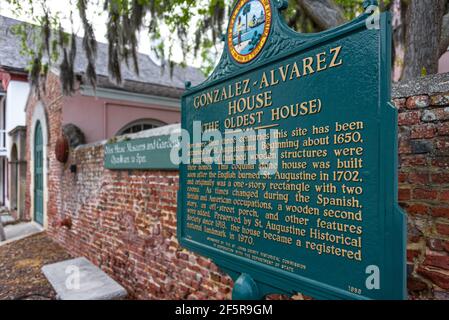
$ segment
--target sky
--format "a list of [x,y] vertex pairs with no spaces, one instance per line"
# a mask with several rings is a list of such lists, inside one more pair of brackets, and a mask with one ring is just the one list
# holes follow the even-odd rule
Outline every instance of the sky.
[[[83,35],[80,18],[74,5],[75,1],[65,0],[45,0],[52,13],[59,12],[62,26],[66,31],[71,32],[70,13],[70,6],[74,12],[73,18],[74,22],[74,32],[79,36]],[[107,43],[106,36],[106,28],[107,14],[100,5],[98,8],[89,7],[88,16],[89,21],[93,24],[97,41]],[[10,5],[4,0],[0,0],[0,15],[1,15],[27,22],[32,22],[32,18],[23,13],[18,15],[13,11],[14,7]],[[151,51],[151,43],[149,37],[143,32],[141,32],[139,40],[139,52],[150,55],[158,64],[157,58]],[[175,45],[173,52],[172,60],[176,62],[181,62],[183,58],[181,48]],[[197,67],[201,67],[201,60],[187,57],[187,64]],[[162,28],[161,32],[163,37],[168,37],[169,33],[168,28]],[[38,8],[37,11],[38,15],[42,13],[42,9]],[[26,6],[27,1],[23,0],[22,3]]]

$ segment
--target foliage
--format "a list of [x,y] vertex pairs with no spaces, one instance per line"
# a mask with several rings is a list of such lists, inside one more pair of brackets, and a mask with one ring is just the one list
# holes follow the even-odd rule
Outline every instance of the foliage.
[[[138,75],[139,69],[137,56],[138,42],[139,31],[147,32],[152,44],[152,50],[162,62],[163,67],[169,66],[172,71],[175,65],[172,61],[174,43],[179,42],[185,60],[187,53],[192,52],[196,55],[200,54],[206,58],[211,47],[215,45],[223,31],[225,20],[229,11],[229,4],[227,0],[196,1],[192,0],[70,0],[70,19],[73,27],[73,15],[78,14],[82,23],[83,35],[82,46],[88,62],[84,75],[95,87],[96,79],[95,63],[97,56],[96,40],[92,23],[88,18],[88,13],[101,5],[108,14],[107,27],[108,53],[108,67],[110,76],[118,83],[122,82],[122,64],[132,65]],[[28,14],[37,26],[33,27],[24,24],[16,26],[14,31],[22,40],[22,53],[30,57],[31,63],[29,67],[31,81],[38,93],[45,79],[49,69],[56,63],[59,67],[64,93],[69,94],[75,90],[74,62],[78,51],[76,38],[63,31],[59,14],[51,11],[46,0],[35,1],[29,0],[5,0],[13,7],[17,15]],[[161,31],[162,26],[169,30],[169,39],[163,39]],[[191,29],[195,29],[193,38]]]
[[[225,32],[226,21],[236,0],[70,0],[70,19],[73,33],[73,16],[78,14],[82,27],[82,50],[88,62],[84,74],[87,80],[95,87],[96,75],[97,44],[93,25],[88,13],[102,9],[107,12],[108,68],[110,76],[118,83],[123,82],[122,65],[132,66],[135,72],[140,73],[137,53],[139,32],[145,32],[150,39],[153,51],[162,63],[162,68],[168,67],[171,73],[175,65],[172,59],[176,43],[181,47],[184,66],[190,52],[195,57],[201,57],[203,71],[209,74],[217,60],[219,40]],[[51,11],[47,0],[4,0],[13,6],[18,15],[28,14],[37,26],[22,25],[16,26],[15,31],[22,40],[22,54],[29,56],[31,62],[29,68],[31,82],[38,93],[42,87],[49,69],[56,64],[59,68],[64,94],[71,94],[75,89],[75,75],[74,68],[76,56],[80,54],[76,37],[67,33],[62,29],[60,13]],[[316,32],[317,28],[309,17],[290,1],[291,5],[285,13],[286,20],[291,27],[301,32]],[[361,13],[363,0],[335,0],[341,7],[348,21]],[[250,11],[250,4],[244,9],[245,14]],[[163,30],[168,30],[168,36],[163,37]]]
[[363,0],[335,0],[335,3],[339,5],[342,9],[347,20],[351,20],[353,19],[362,12],[363,12]]

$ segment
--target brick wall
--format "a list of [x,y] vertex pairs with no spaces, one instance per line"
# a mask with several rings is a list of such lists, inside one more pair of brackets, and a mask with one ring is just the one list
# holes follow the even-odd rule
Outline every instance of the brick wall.
[[399,110],[399,198],[400,204],[406,211],[408,215],[408,242],[407,249],[408,287],[411,298],[424,298],[449,299],[449,119],[449,91],[447,75],[438,75],[398,85],[395,89],[395,103]]
[[[207,260],[181,249],[178,245],[176,237],[176,201],[178,185],[178,172],[146,171],[111,171],[103,169],[103,144],[80,147],[72,153],[69,163],[77,164],[77,174],[72,173],[68,167],[60,168],[61,185],[60,192],[62,201],[58,203],[58,215],[51,218],[49,233],[73,254],[85,256],[120,282],[135,298],[184,299],[200,299],[204,298],[221,299],[229,297],[231,280],[218,272],[218,268]],[[60,220],[70,218],[72,222],[72,229],[60,226]]]
[[[136,298],[187,299],[218,299],[229,298],[232,285],[231,279],[222,273],[208,260],[180,248],[176,238],[176,192],[178,188],[178,172],[148,171],[110,171],[103,168],[103,144],[82,146],[72,151],[68,163],[63,165],[56,161],[53,150],[57,138],[61,132],[61,114],[62,102],[57,79],[50,77],[47,94],[43,98],[49,122],[48,233],[73,254],[85,256],[99,266],[122,284]],[[400,158],[399,179],[399,193],[400,205],[408,212],[408,248],[407,252],[410,299],[422,298],[449,299],[449,75],[425,78],[396,86],[394,91],[395,103],[399,110],[399,154]],[[29,122],[37,100],[31,97],[27,110],[27,118]],[[72,222],[71,230],[61,225],[61,221],[68,218]],[[31,189],[27,189],[27,206],[29,215]],[[70,164],[77,164],[76,173],[71,173]],[[30,187],[30,169],[26,179]],[[30,157],[28,132],[28,162]]]

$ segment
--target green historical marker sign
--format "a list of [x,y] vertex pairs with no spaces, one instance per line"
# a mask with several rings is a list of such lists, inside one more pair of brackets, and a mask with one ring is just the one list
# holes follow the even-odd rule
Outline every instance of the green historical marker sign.
[[105,151],[104,164],[105,168],[114,170],[123,169],[158,170],[169,170],[178,169],[178,166],[174,164],[170,159],[170,153],[174,145],[169,135],[161,135],[144,138],[122,141],[115,143],[109,143],[105,145]]
[[[272,293],[293,294],[297,292],[323,299],[402,299],[406,297],[405,276],[405,218],[397,203],[397,113],[390,102],[391,30],[390,16],[386,13],[379,15],[370,12],[377,1],[364,1],[367,12],[348,24],[317,34],[298,34],[287,27],[279,11],[286,8],[286,1],[240,0],[234,7],[227,33],[224,53],[216,69],[203,84],[187,90],[182,99],[182,127],[191,137],[191,158],[180,165],[180,185],[178,207],[178,239],[183,246],[210,258],[235,279],[233,298],[259,298]],[[238,142],[242,142],[248,155],[241,157]],[[226,137],[223,150],[216,130]],[[258,153],[254,156],[250,149],[255,146]],[[231,149],[233,153],[231,158],[226,157]]]

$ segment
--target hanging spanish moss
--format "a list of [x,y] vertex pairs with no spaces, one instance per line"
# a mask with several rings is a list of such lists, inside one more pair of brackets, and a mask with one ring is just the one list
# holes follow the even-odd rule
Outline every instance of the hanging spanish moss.
[[78,8],[84,31],[83,44],[83,48],[85,52],[87,60],[86,76],[91,85],[95,88],[96,86],[96,71],[95,64],[97,56],[97,43],[92,25],[88,20],[86,11],[87,9],[87,0],[78,0]]
[[[193,52],[195,57],[200,53],[206,58],[211,47],[216,45],[223,32],[224,23],[228,16],[233,0],[221,0],[201,1],[204,7],[194,0],[74,0],[75,6],[71,2],[70,20],[73,28],[72,13],[78,13],[83,34],[82,47],[87,63],[83,78],[95,88],[97,82],[96,63],[98,49],[93,25],[88,15],[101,5],[108,14],[106,36],[108,43],[108,70],[110,78],[118,84],[123,82],[122,66],[132,67],[134,73],[139,74],[138,45],[139,32],[145,32],[152,43],[152,50],[161,62],[161,73],[168,66],[171,76],[178,63],[172,61],[175,43],[180,46],[183,59],[181,65],[186,65],[187,54]],[[69,95],[76,91],[75,61],[78,53],[76,35],[64,33],[61,27],[60,16],[49,9],[46,0],[35,2],[29,2],[29,10],[38,26],[33,28],[32,33],[24,27],[17,27],[16,32],[22,39],[22,53],[30,57],[29,75],[31,83],[37,93],[44,91],[48,70],[58,66],[63,94]],[[23,5],[15,0],[6,0],[18,10],[23,10]],[[163,38],[161,28],[169,29],[169,39]],[[36,15],[37,11],[42,12],[41,16]]]

